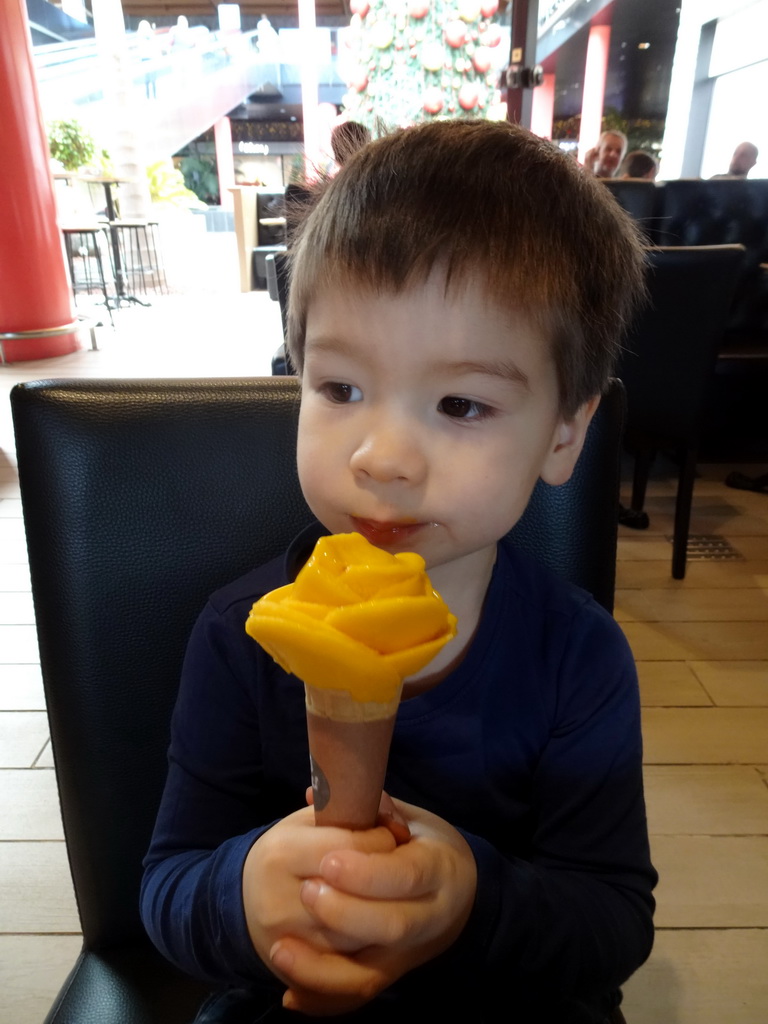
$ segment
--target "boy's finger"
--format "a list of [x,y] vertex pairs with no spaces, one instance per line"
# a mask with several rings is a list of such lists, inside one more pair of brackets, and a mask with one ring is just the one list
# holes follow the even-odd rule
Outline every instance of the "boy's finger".
[[319,865],[328,854],[334,852],[356,852],[360,855],[383,855],[396,849],[396,842],[390,830],[382,826],[370,830],[355,832],[349,830],[329,827],[317,828],[313,826],[305,830],[299,829],[271,838],[269,858],[300,878],[318,874]]
[[383,791],[380,803],[377,823],[389,829],[398,845],[408,842],[411,836],[410,830],[406,819],[396,804],[387,793]]
[[293,937],[286,937],[277,941],[270,951],[270,961],[275,969],[281,976],[290,980],[290,987],[323,996],[347,997],[365,1003],[375,997],[391,981],[377,968],[361,959],[348,957],[331,952],[321,952]]
[[330,852],[321,859],[319,873],[322,878],[338,890],[361,897],[390,900],[419,898],[433,892],[438,881],[435,876],[433,860],[425,849],[411,841],[403,845],[398,845],[394,852],[380,854],[374,851],[368,854],[352,849],[341,849]]
[[309,879],[303,883],[300,893],[301,902],[322,928],[335,935],[343,935],[345,945],[338,948],[357,949],[373,946],[393,947],[402,943],[415,933],[421,934],[428,925],[433,909],[433,901],[428,899],[400,901],[374,901],[358,898],[341,892],[318,879]]

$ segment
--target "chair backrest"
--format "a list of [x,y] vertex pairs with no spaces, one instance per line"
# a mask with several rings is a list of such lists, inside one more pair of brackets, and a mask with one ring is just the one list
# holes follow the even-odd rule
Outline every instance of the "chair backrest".
[[682,179],[667,181],[659,194],[662,230],[657,241],[668,246],[694,246],[722,244],[741,244],[746,247],[749,264],[768,260],[768,180],[760,179],[748,180],[727,178],[714,180]]
[[742,268],[744,249],[740,244],[714,246],[669,247],[652,250],[647,253],[649,301],[637,318],[626,340],[618,371],[627,391],[627,426],[629,430],[671,439],[688,447],[696,445],[733,294]]
[[623,209],[633,217],[638,223],[650,240],[655,241],[659,226],[658,217],[658,212],[661,200],[660,195],[665,187],[652,181],[633,179],[611,179],[607,178],[600,181],[609,189]]
[[[87,949],[112,948],[144,937],[137,910],[142,859],[147,848],[165,776],[169,721],[186,641],[195,618],[214,589],[281,552],[310,518],[294,469],[299,384],[292,377],[224,380],[50,380],[17,385],[12,394],[20,477],[42,668],[67,844]],[[557,489],[540,484],[514,535],[519,544],[612,607],[615,564],[619,450],[623,412],[623,390],[615,381],[589,430],[587,445],[571,482]]]
[[289,257],[287,252],[276,252],[268,254],[265,258],[265,266],[268,289],[271,298],[279,302],[283,334],[285,338],[287,331],[287,319],[289,284]]

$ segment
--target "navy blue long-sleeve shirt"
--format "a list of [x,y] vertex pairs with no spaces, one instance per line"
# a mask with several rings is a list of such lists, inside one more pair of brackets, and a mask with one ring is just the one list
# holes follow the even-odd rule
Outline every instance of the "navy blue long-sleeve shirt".
[[[463,833],[477,861],[477,895],[469,921],[455,945],[431,963],[413,970],[378,999],[392,1011],[422,1003],[434,1012],[443,999],[458,1021],[462,1005],[475,1021],[501,998],[519,1021],[598,1022],[618,1002],[617,987],[648,957],[652,943],[654,871],[650,862],[642,784],[639,698],[633,658],[614,620],[585,593],[563,582],[504,541],[500,548],[478,630],[462,663],[434,689],[400,704],[385,784],[389,794],[437,813]],[[277,666],[245,632],[244,624],[253,601],[293,578],[307,552],[304,544],[214,594],[197,622],[188,647],[172,729],[168,779],[145,869],[141,915],[158,949],[184,970],[215,984],[254,988],[262,999],[278,998],[283,989],[255,953],[248,935],[241,894],[242,867],[250,847],[271,824],[304,805],[310,771],[302,684]]]

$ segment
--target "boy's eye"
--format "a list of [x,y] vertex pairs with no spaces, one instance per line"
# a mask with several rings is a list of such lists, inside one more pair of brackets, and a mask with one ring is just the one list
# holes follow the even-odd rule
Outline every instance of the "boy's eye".
[[327,382],[322,386],[322,390],[331,401],[341,404],[360,401],[362,398],[362,392],[358,387],[340,382]]
[[456,396],[447,396],[440,401],[437,408],[446,415],[452,418],[463,419],[481,419],[489,413],[488,407],[472,400]]

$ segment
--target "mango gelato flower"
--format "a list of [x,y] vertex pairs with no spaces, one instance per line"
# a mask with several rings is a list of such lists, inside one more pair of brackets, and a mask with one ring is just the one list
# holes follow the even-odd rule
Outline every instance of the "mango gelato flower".
[[456,633],[456,620],[430,583],[423,558],[415,553],[391,554],[375,547],[359,534],[341,534],[319,538],[314,552],[293,583],[273,591],[254,603],[244,628],[282,668],[315,688],[347,691],[360,702],[387,702],[397,695],[403,680],[421,670]]

